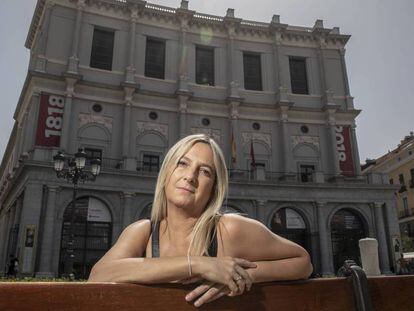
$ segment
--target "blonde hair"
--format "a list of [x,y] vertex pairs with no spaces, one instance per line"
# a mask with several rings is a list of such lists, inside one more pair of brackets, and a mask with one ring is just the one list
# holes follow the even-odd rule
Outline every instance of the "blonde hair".
[[206,206],[204,211],[197,221],[193,229],[188,254],[195,255],[208,255],[208,249],[210,245],[214,231],[215,231],[220,217],[220,209],[228,191],[228,181],[227,170],[223,154],[218,144],[211,138],[203,134],[194,134],[186,137],[180,140],[167,152],[159,173],[157,181],[151,215],[151,222],[154,224],[166,218],[167,214],[167,201],[165,191],[166,184],[176,167],[179,160],[197,143],[201,142],[209,145],[213,153],[213,159],[216,172],[212,194]]

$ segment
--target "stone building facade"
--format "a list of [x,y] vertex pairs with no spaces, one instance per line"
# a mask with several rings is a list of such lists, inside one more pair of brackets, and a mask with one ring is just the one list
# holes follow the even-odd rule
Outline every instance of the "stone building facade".
[[218,141],[228,159],[230,192],[223,208],[223,212],[236,211],[260,221],[272,230],[305,246],[311,254],[316,273],[333,275],[345,257],[358,260],[357,239],[368,236],[378,238],[382,273],[389,273],[394,267],[392,237],[399,235],[392,188],[386,179],[361,177],[357,142],[355,134],[355,119],[360,111],[355,109],[349,88],[345,60],[345,45],[350,36],[339,33],[339,28],[327,29],[319,19],[313,27],[299,27],[281,23],[278,15],[274,15],[270,23],[245,20],[235,17],[234,10],[229,8],[224,17],[205,14],[189,10],[188,1],[182,1],[179,8],[171,8],[136,0],[38,0],[26,43],[31,52],[27,77],[14,115],[15,123],[0,169],[0,267],[5,267],[10,254],[19,257],[21,275],[54,276],[64,273],[66,229],[69,221],[68,208],[72,201],[72,185],[56,177],[51,158],[60,150],[72,155],[82,147],[89,155],[102,158],[102,171],[95,182],[81,185],[78,193],[76,226],[77,230],[75,265],[78,277],[86,277],[91,266],[116,240],[123,228],[134,221],[149,215],[157,171],[167,150],[181,137],[191,133],[206,133]]
[[385,174],[389,179],[389,183],[396,186],[395,197],[396,205],[401,236],[401,252],[414,252],[414,134],[412,131],[409,135],[405,136],[398,146],[393,150],[374,160],[367,160],[362,173],[367,175],[375,173]]

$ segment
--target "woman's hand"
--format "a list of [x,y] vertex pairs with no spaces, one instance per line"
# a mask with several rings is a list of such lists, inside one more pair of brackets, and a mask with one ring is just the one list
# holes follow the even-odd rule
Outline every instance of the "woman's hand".
[[[194,307],[199,307],[204,304],[211,302],[217,299],[226,295],[232,297],[237,296],[242,294],[246,288],[245,286],[236,293],[231,292],[229,288],[222,284],[210,282],[207,281],[196,288],[185,296],[186,301],[190,302],[197,299],[194,303]],[[249,291],[252,287],[248,287],[247,290]]]
[[255,263],[249,261],[244,259],[228,257],[192,257],[193,267],[193,271],[203,279],[212,282],[212,284],[217,283],[227,286],[230,290],[232,295],[237,295],[240,291],[242,294],[247,286],[249,290],[252,285],[252,280],[246,269],[258,267]]

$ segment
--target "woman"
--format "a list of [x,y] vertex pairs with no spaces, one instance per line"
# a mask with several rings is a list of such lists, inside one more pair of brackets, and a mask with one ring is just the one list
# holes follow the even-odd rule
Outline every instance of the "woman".
[[233,296],[242,294],[246,290],[250,290],[252,283],[281,280],[305,279],[311,274],[312,268],[308,253],[300,246],[274,234],[257,221],[234,214],[221,215],[219,211],[228,192],[228,180],[225,162],[220,148],[214,140],[205,135],[191,135],[180,140],[169,150],[161,167],[155,191],[151,220],[140,220],[130,225],[123,231],[115,245],[96,263],[91,272],[89,281],[100,282],[129,282],[145,284],[172,282],[190,283],[202,281],[201,285],[196,288],[185,297],[187,301],[193,301],[196,307],[225,295]]

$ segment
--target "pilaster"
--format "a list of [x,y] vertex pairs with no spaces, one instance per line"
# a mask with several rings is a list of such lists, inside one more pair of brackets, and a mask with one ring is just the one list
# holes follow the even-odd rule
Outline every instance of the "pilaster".
[[330,234],[327,229],[327,223],[326,202],[316,202],[318,224],[319,238],[320,248],[320,252],[321,272],[322,276],[330,276],[334,275],[332,257],[331,243]]
[[38,272],[36,272],[36,277],[54,277],[54,275],[52,263],[54,251],[54,247],[53,243],[54,237],[54,232],[56,200],[57,192],[59,188],[55,186],[48,186],[47,200],[46,209],[43,222],[43,230],[41,238],[41,251],[39,261],[39,265]]
[[382,274],[391,274],[389,261],[388,246],[385,227],[384,223],[383,208],[383,203],[375,202],[374,204],[373,202],[375,218],[376,226],[376,234],[378,242],[379,254],[379,261]]
[[79,44],[80,32],[82,21],[83,12],[86,5],[84,0],[78,0],[77,5],[77,10],[75,24],[73,32],[71,52],[71,55],[68,60],[68,67],[67,72],[69,73],[78,74],[78,64],[79,66],[78,52]]

